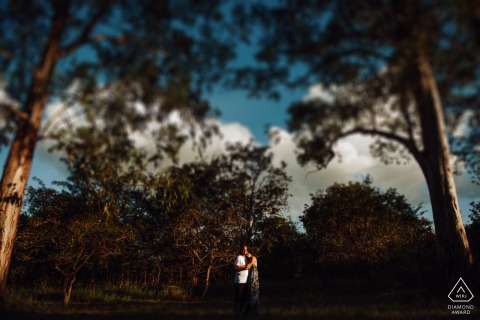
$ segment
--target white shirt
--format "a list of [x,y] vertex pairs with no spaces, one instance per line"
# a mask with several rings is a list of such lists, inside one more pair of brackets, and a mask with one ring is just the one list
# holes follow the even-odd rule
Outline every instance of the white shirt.
[[[248,270],[236,270],[235,272],[234,283],[245,283],[247,282],[248,274]],[[247,264],[247,262],[245,256],[241,255],[240,255],[236,257],[234,265],[246,266]]]

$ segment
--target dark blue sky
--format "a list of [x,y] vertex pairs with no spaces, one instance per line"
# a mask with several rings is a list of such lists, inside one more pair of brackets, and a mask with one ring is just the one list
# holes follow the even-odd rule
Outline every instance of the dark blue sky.
[[221,112],[220,120],[223,122],[238,122],[249,128],[258,142],[265,144],[269,142],[266,133],[269,127],[274,126],[286,129],[288,116],[287,110],[291,103],[302,98],[299,90],[295,91],[285,91],[282,97],[279,101],[274,101],[262,98],[262,99],[249,98],[245,91],[236,91],[218,90],[218,92],[212,94],[209,98],[213,107],[218,108]]

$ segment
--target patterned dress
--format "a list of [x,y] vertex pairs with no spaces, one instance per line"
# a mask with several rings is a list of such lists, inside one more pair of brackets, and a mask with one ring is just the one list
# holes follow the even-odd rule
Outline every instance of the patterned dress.
[[247,280],[247,293],[248,297],[247,304],[247,309],[246,309],[248,314],[255,314],[253,315],[259,314],[259,280],[257,267],[253,266],[250,268]]

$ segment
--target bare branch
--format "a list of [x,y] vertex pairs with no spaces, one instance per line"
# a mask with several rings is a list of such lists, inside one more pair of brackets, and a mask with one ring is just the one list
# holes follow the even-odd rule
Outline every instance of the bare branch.
[[12,114],[17,118],[20,120],[27,121],[29,120],[29,118],[28,114],[19,109],[15,104],[3,102],[0,102],[0,110],[4,110],[7,113]]
[[[111,3],[107,0],[104,4],[86,25],[82,32],[80,34],[72,43],[68,45],[64,48],[59,51],[58,56],[59,58],[63,56],[67,55],[74,51],[81,46],[88,43],[92,42],[95,38],[91,38],[91,35],[95,27],[99,21],[108,11]],[[100,39],[104,39],[101,36]]]
[[46,122],[41,131],[43,132],[38,136],[43,137],[61,116],[69,109],[68,106],[64,105],[61,109],[57,110],[51,118]]
[[48,121],[44,126],[42,130],[37,139],[40,140],[44,140],[52,137],[47,134],[50,132],[54,131],[63,124],[71,127],[69,128],[75,128],[74,124],[74,120],[83,116],[84,116],[83,110],[78,110],[72,113],[67,117],[63,118],[64,122],[60,121],[62,115],[64,115],[70,108],[69,106],[65,106],[65,107],[57,111]]
[[400,109],[402,113],[407,124],[407,129],[409,136],[410,140],[414,141],[414,134],[413,132],[414,124],[409,112],[408,111],[408,101],[405,101],[405,95],[402,95],[400,105]]
[[391,132],[379,130],[380,129],[369,129],[358,127],[360,128],[355,128],[347,131],[339,135],[334,142],[342,138],[358,133],[366,135],[377,136],[392,140],[402,145],[418,160],[420,153],[415,144],[413,138],[408,138],[402,137]]

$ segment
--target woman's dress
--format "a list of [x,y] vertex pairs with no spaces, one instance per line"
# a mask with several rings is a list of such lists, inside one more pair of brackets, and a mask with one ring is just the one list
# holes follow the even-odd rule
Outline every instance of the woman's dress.
[[247,280],[247,292],[248,296],[247,307],[247,313],[252,314],[259,314],[259,280],[257,267],[253,266],[250,268]]

